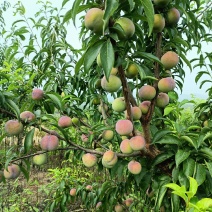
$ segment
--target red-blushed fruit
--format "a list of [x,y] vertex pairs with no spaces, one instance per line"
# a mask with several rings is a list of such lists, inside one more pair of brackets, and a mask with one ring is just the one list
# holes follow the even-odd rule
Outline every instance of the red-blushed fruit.
[[8,166],[6,171],[6,169],[4,169],[4,177],[7,179],[13,179],[17,178],[20,174],[20,168],[19,166],[15,164],[12,164]]
[[176,86],[175,81],[172,77],[168,77],[160,79],[158,83],[158,87],[161,92],[165,92],[166,93],[170,91],[173,91],[175,87]]
[[165,25],[165,21],[164,17],[160,14],[156,14],[154,15],[154,19],[153,32],[159,33],[157,32],[162,32],[163,28],[164,30]]
[[104,33],[103,32],[103,26],[104,22],[103,21],[104,11],[98,8],[92,8],[88,10],[86,14],[84,20],[85,26],[88,30],[89,29],[95,33],[100,34]]
[[137,135],[137,136],[132,137],[129,142],[130,145],[132,149],[136,151],[138,150],[142,150],[145,146],[146,143],[144,137],[142,136]]
[[22,132],[23,132],[23,127],[22,123],[17,120],[10,120],[6,122],[5,127],[5,131],[7,135],[11,136],[18,135]]
[[147,85],[142,86],[139,90],[139,95],[140,99],[145,100],[152,100],[156,95],[156,90],[153,86]]
[[105,76],[101,79],[101,85],[104,90],[113,93],[111,92],[115,92],[118,91],[122,84],[120,78],[114,75],[110,75],[108,81],[107,80]]
[[144,115],[148,113],[150,105],[151,105],[151,102],[149,101],[144,101],[140,103],[139,107]]
[[142,168],[140,163],[134,160],[130,161],[128,164],[128,168],[129,172],[135,175],[139,174],[141,172]]
[[76,190],[77,192],[76,188],[72,188],[70,191],[70,195],[72,196],[76,196]]
[[32,159],[34,164],[39,166],[45,164],[47,161],[47,157],[46,153],[44,153],[37,155],[33,156],[33,158]]
[[121,120],[117,121],[115,128],[116,132],[120,135],[122,136],[129,135],[132,133],[133,129],[133,125],[131,121],[129,120]]
[[102,206],[102,202],[98,202],[96,205],[96,209],[98,209]]
[[107,141],[111,141],[112,140],[114,136],[114,132],[111,130],[105,130],[102,134],[102,138]]
[[72,124],[72,119],[70,117],[66,116],[61,116],[58,121],[58,126],[62,128],[66,128],[71,126]]
[[171,8],[166,14],[166,25],[169,26],[173,26],[177,24],[180,18],[180,12],[175,8]]
[[35,121],[36,117],[35,116],[32,112],[28,111],[25,111],[20,114],[20,118],[22,121],[29,122]]
[[81,140],[84,142],[88,142],[88,136],[84,134],[81,135]]
[[124,97],[120,97],[115,99],[114,100],[112,103],[112,109],[117,112],[123,112],[126,108],[126,103]]
[[85,189],[88,191],[92,191],[93,188],[92,185],[87,185]]
[[106,151],[103,155],[102,160],[102,165],[107,168],[111,168],[117,163],[118,159],[116,153],[111,150]]
[[131,198],[126,198],[128,199],[124,200],[124,204],[128,207],[131,207],[129,206],[133,203],[133,199]]
[[179,57],[177,53],[176,55],[176,53],[172,51],[169,51],[165,53],[161,58],[161,62],[166,70],[169,69],[167,70],[174,68],[179,62]]
[[43,99],[44,95],[44,94],[43,90],[38,88],[34,88],[32,92],[32,99],[35,100],[39,100]]
[[138,68],[136,64],[131,63],[128,67],[125,72],[126,77],[130,79],[131,79],[135,78],[138,74]]
[[133,150],[130,145],[130,140],[129,139],[125,139],[121,141],[123,142],[120,143],[120,148],[121,152],[125,154],[129,154],[133,152]]
[[[133,107],[131,107],[131,113],[133,120],[139,120],[141,118],[142,114],[141,109],[139,107],[135,106]],[[127,111],[125,111],[125,118],[127,118]]]
[[169,97],[166,93],[162,93],[162,92],[158,94],[156,101],[156,106],[160,107],[161,108],[165,108],[169,103]]
[[118,204],[116,205],[115,206],[115,212],[123,212],[123,210],[124,210],[122,205]]
[[119,27],[120,29],[121,30],[117,30],[117,34],[120,40],[125,40],[131,38],[135,32],[135,28],[134,24],[130,19],[125,17],[122,17],[120,18],[115,22],[114,27]]
[[94,154],[88,153],[84,154],[82,157],[82,161],[85,166],[89,168],[90,168],[96,165],[97,161],[97,158]]
[[48,134],[46,135],[42,138],[40,142],[40,146],[42,150],[53,151],[51,150],[56,150],[59,144],[59,140],[57,136]]

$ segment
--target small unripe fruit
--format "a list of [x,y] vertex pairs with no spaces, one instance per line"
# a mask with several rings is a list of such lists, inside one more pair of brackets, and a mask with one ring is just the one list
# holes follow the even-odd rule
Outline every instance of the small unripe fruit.
[[126,109],[126,105],[124,97],[118,97],[120,98],[116,98],[112,103],[112,109],[117,112],[122,112]]
[[45,164],[47,161],[47,156],[44,152],[43,154],[41,154],[33,156],[33,160],[32,158],[34,164],[39,166]]
[[23,133],[23,127],[22,123],[17,120],[10,120],[6,122],[5,127],[5,132],[10,136],[12,136],[20,134],[22,131]]
[[32,95],[32,99],[35,100],[39,100],[43,99],[44,95],[44,94],[43,90],[39,89],[40,88],[35,88],[34,90],[33,88]]
[[129,172],[135,175],[140,173],[142,168],[140,163],[134,160],[130,161],[128,164],[128,168]]
[[17,178],[20,174],[20,167],[18,165],[14,164],[13,164],[9,166],[8,165],[7,169],[8,170],[4,169],[4,177],[7,179],[13,179]]
[[161,58],[161,63],[163,64],[164,68],[169,70],[170,69],[175,67],[179,62],[179,57],[176,53],[172,51],[169,51],[165,53]]
[[96,165],[97,161],[97,158],[94,154],[88,153],[84,154],[82,157],[82,161],[85,166],[89,168],[94,167],[92,166]]
[[87,191],[91,191],[93,187],[91,185],[87,185],[86,188]]
[[132,133],[133,129],[133,125],[131,121],[129,120],[121,120],[117,121],[115,128],[117,133],[122,136],[126,135],[130,135]]
[[173,26],[177,24],[180,18],[180,13],[176,8],[172,8],[167,12],[166,17],[166,25],[169,26]]
[[125,154],[129,154],[133,152],[133,150],[130,145],[130,140],[129,139],[126,139],[122,140],[122,141],[120,145],[120,148],[121,152]]
[[98,209],[102,206],[102,202],[98,202],[96,205],[96,209]]
[[166,93],[162,93],[162,92],[158,94],[156,101],[156,106],[161,107],[159,108],[164,108],[168,105],[169,101],[169,97]]
[[154,15],[154,19],[153,32],[159,33],[157,32],[162,32],[163,28],[164,30],[165,25],[165,21],[164,17],[160,14],[156,14]]
[[131,207],[129,206],[133,203],[133,199],[131,198],[127,198],[129,199],[124,200],[125,205],[128,207]]
[[70,195],[72,196],[76,196],[76,188],[72,188],[70,191]]
[[114,132],[111,130],[105,130],[102,135],[102,138],[107,141],[111,141],[112,140],[114,136]]
[[132,63],[128,66],[128,67],[125,72],[126,77],[132,79],[136,77],[138,73],[138,69],[136,65]]
[[103,26],[104,22],[103,21],[104,11],[98,8],[90,8],[92,9],[88,10],[86,14],[84,20],[85,26],[88,30],[89,29],[95,33],[100,34],[104,33],[103,32]]
[[56,150],[59,144],[59,141],[57,136],[53,135],[50,135],[48,134],[46,135],[41,139],[40,144],[42,150],[53,151],[51,150]]
[[147,114],[149,110],[149,108],[151,104],[151,102],[149,101],[144,101],[140,103],[139,108],[141,109],[142,113],[143,114]]
[[20,114],[20,119],[26,122],[31,122],[35,120],[35,116],[32,112],[28,111],[25,111]]
[[120,78],[114,75],[110,75],[109,78],[108,82],[105,76],[101,79],[101,85],[104,90],[110,92],[114,92],[118,91],[121,86],[121,82]]
[[176,86],[175,81],[174,79],[170,77],[165,77],[167,78],[161,78],[163,79],[159,80],[158,85],[158,87],[161,92],[165,92],[166,93],[170,91],[173,91],[175,87]]
[[59,118],[58,122],[58,126],[62,128],[66,128],[71,126],[72,124],[72,119],[70,117],[66,116],[63,116]]
[[[133,120],[139,120],[141,118],[142,114],[141,109],[139,107],[135,106],[133,107],[131,107],[131,114],[133,118]],[[125,111],[125,118],[127,118],[127,111]]]
[[115,205],[115,212],[123,212],[123,206],[119,204]]
[[71,120],[74,125],[79,126],[80,126],[80,122],[78,118],[74,117],[71,119]]
[[121,30],[116,32],[118,33],[117,34],[120,40],[123,40],[128,39],[133,36],[133,35],[135,32],[135,28],[134,24],[130,19],[125,17],[122,17],[120,18],[115,22],[114,27],[119,26],[121,27]]
[[149,85],[146,85],[142,86],[139,90],[139,95],[140,99],[145,100],[151,100],[155,97],[156,93],[156,91],[154,87]]
[[88,140],[88,136],[87,136],[84,134],[81,135],[81,139],[83,142],[87,142]]
[[136,151],[137,150],[142,150],[145,146],[146,143],[144,137],[142,136],[135,136],[131,138],[129,142],[130,145],[132,149]]

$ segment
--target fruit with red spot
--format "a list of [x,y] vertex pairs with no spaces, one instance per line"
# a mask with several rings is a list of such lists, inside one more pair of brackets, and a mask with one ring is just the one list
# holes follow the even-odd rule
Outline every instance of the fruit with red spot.
[[5,132],[10,136],[19,135],[22,131],[23,133],[23,124],[17,120],[10,120],[6,122],[5,127]]
[[165,53],[161,58],[161,62],[166,70],[169,69],[167,70],[174,68],[179,62],[179,57],[177,53],[176,55],[176,53],[172,51],[169,51]]
[[130,161],[128,164],[128,168],[129,172],[135,175],[139,174],[141,172],[142,168],[141,164],[138,162],[134,160]]
[[145,100],[152,100],[156,95],[156,90],[153,86],[147,85],[142,86],[139,90],[139,95],[140,99]]
[[139,135],[132,137],[129,142],[130,145],[132,149],[136,151],[137,150],[141,150],[145,147],[146,143],[144,137]]
[[165,108],[169,103],[169,96],[165,93],[162,92],[158,94],[156,101],[156,106],[160,107],[161,108]]
[[20,174],[20,168],[19,166],[15,164],[12,164],[8,166],[7,169],[4,169],[4,177],[7,179],[13,179],[17,178]]
[[46,135],[41,139],[40,144],[42,150],[53,151],[51,150],[56,150],[59,144],[59,140],[57,136],[49,134]]
[[43,99],[44,95],[44,94],[43,90],[38,88],[34,88],[32,92],[32,99],[35,100],[39,100]]
[[129,120],[121,120],[117,121],[115,128],[116,132],[120,135],[122,136],[129,135],[132,133],[133,129],[133,125],[131,121]]
[[97,158],[94,154],[88,153],[84,154],[82,157],[82,161],[85,166],[89,168],[94,166],[94,164],[95,166],[97,162]]
[[28,111],[24,111],[20,114],[20,118],[22,121],[29,122],[35,121],[36,117],[35,116],[32,112]]
[[72,124],[72,119],[70,117],[66,116],[61,116],[58,121],[58,126],[62,128],[66,128],[71,126]]

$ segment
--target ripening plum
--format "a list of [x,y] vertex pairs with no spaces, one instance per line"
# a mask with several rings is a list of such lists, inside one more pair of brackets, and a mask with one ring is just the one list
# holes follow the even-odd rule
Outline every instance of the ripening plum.
[[114,75],[110,75],[109,78],[108,82],[105,76],[101,79],[101,85],[104,90],[113,93],[111,92],[115,92],[118,91],[122,84],[120,78]]
[[125,72],[125,74],[127,78],[131,79],[135,78],[138,74],[138,68],[136,64],[132,63],[128,66],[128,67]]
[[139,95],[140,99],[145,100],[152,100],[156,95],[156,90],[153,86],[147,85],[142,86],[139,90]]
[[46,135],[41,139],[40,144],[42,150],[53,151],[51,150],[56,150],[59,144],[59,140],[57,136],[48,134]]
[[129,139],[125,139],[121,141],[123,142],[120,143],[120,148],[121,152],[125,154],[129,154],[133,152],[133,150],[130,145],[130,140]]
[[151,105],[151,102],[149,101],[144,101],[140,103],[139,107],[141,110],[142,114],[144,114],[144,115],[148,113],[150,105]]
[[98,8],[92,8],[88,10],[85,16],[84,20],[85,26],[86,28],[91,30],[92,31],[97,34],[103,34],[103,27],[104,23],[103,21],[104,11]]
[[105,130],[102,134],[102,138],[107,141],[111,141],[113,139],[114,135],[114,134],[113,130]]
[[122,112],[126,109],[126,105],[124,97],[118,97],[120,98],[116,98],[112,103],[112,109],[117,112]]
[[173,26],[177,24],[180,18],[180,14],[179,10],[178,10],[175,8],[171,8],[166,14],[166,20],[165,18],[166,22],[166,25],[169,26]]
[[[131,113],[133,120],[139,120],[141,118],[142,114],[141,109],[139,107],[135,106],[133,107],[131,107]],[[127,111],[125,111],[125,118],[127,118]]]
[[8,166],[6,171],[6,169],[4,169],[4,177],[7,179],[13,179],[17,178],[20,174],[20,168],[19,166],[15,164],[12,164]]
[[72,196],[76,196],[76,190],[77,192],[76,188],[72,188],[70,191],[70,195]]
[[102,165],[107,168],[111,168],[117,163],[118,159],[116,153],[111,150],[106,151],[103,155],[102,160]]
[[32,159],[34,164],[39,166],[45,164],[47,161],[47,157],[46,153],[44,153],[37,155],[33,156],[33,158]]
[[166,93],[162,93],[162,92],[158,94],[156,101],[156,106],[161,107],[159,108],[164,108],[168,105],[169,101],[169,97]]
[[129,199],[124,200],[124,204],[128,207],[131,207],[129,206],[133,203],[133,199],[131,198],[127,198]]
[[23,133],[23,124],[17,120],[10,120],[6,122],[5,127],[5,132],[8,133],[6,134],[10,136],[19,135],[22,131]]
[[114,27],[120,27],[120,30],[117,30],[117,34],[120,40],[125,40],[131,38],[135,32],[135,26],[133,22],[128,18],[124,17],[119,18],[116,22],[115,21]]
[[28,111],[25,111],[20,114],[20,118],[22,121],[29,122],[35,121],[36,117],[35,116],[32,112]]
[[142,169],[142,167],[140,163],[134,160],[130,161],[128,164],[128,168],[129,172],[135,175],[140,173]]
[[94,154],[88,153],[84,154],[82,157],[82,161],[85,166],[89,168],[94,166],[94,164],[95,166],[97,162],[97,158]]
[[35,100],[39,100],[43,99],[44,95],[44,94],[43,90],[38,88],[34,88],[32,92],[32,99]]
[[117,122],[115,128],[117,133],[122,136],[129,135],[132,133],[133,129],[133,125],[131,121],[129,120],[120,120],[118,121]]
[[154,19],[153,32],[159,33],[157,32],[162,32],[163,28],[164,30],[165,25],[165,21],[164,17],[160,14],[156,14],[154,15]]
[[72,124],[72,119],[70,117],[66,116],[61,116],[58,121],[58,126],[62,128],[67,128],[71,126]]
[[161,92],[165,92],[166,93],[170,91],[173,91],[175,87],[176,86],[175,81],[172,77],[168,77],[160,79],[158,83],[158,87]]
[[115,212],[123,212],[123,206],[119,204],[115,205]]
[[179,62],[179,57],[177,53],[176,55],[176,53],[172,51],[169,51],[165,53],[161,58],[161,62],[166,70],[169,69],[167,70],[174,68]]
[[142,150],[145,146],[146,143],[144,137],[142,136],[137,135],[137,136],[132,137],[129,142],[130,145],[132,149],[136,151],[137,150]]

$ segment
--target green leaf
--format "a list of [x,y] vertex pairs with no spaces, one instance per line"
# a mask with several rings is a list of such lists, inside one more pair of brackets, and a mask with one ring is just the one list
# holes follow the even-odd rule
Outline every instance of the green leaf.
[[210,198],[204,198],[200,200],[196,203],[196,205],[197,207],[203,210],[206,210],[212,208],[212,199]]
[[168,115],[174,110],[175,112],[175,108],[171,106],[167,106],[166,108],[165,106],[164,112],[164,116]]
[[113,47],[110,41],[111,40],[107,40],[102,46],[100,52],[100,57],[103,70],[107,80],[109,80],[109,76],[114,65],[114,52]]
[[50,94],[46,94],[46,96],[47,96],[51,99],[54,104],[59,110],[63,110],[62,100],[61,96],[56,93],[52,94],[54,93]]
[[148,60],[157,62],[162,65],[161,60],[160,62],[159,58],[154,55],[150,53],[142,52],[135,52],[133,56],[135,58],[137,58],[148,59]]
[[161,163],[174,155],[174,153],[172,152],[165,152],[167,153],[162,153],[156,156],[153,161],[152,166],[154,166]]
[[29,171],[26,170],[23,166],[19,165],[20,169],[24,175],[24,176],[28,182],[29,179]]
[[151,34],[153,29],[154,21],[154,14],[155,14],[152,2],[151,0],[140,0],[144,8],[145,13],[149,27],[149,37]]
[[84,58],[84,66],[85,72],[89,72],[88,71],[96,58],[97,58],[98,53],[99,53],[102,46],[103,42],[101,39],[100,41],[98,41],[89,47],[85,53]]
[[175,156],[176,166],[178,167],[180,164],[181,163],[189,157],[190,153],[191,152],[187,152],[184,150],[179,149],[176,154]]
[[212,178],[212,162],[206,162],[205,160],[206,165],[211,176]]
[[179,145],[180,143],[180,141],[178,137],[171,135],[168,134],[168,135],[163,136],[162,138],[155,142],[156,143],[160,144],[164,144]]
[[128,2],[130,6],[130,10],[131,12],[134,8],[135,4],[134,0],[128,0]]
[[190,187],[189,188],[189,192],[193,195],[188,197],[190,198],[192,197],[196,194],[198,187],[198,186],[197,182],[194,178],[190,177],[189,176]]
[[155,134],[152,141],[153,144],[158,141],[166,135],[172,133],[170,130],[166,130],[162,129],[164,130],[158,130]]
[[31,149],[33,145],[33,140],[35,128],[34,128],[28,132],[25,137],[24,144],[24,153],[28,153]]
[[77,62],[75,66],[75,74],[76,76],[79,72],[80,68],[84,63],[84,54]]
[[72,16],[74,27],[75,25],[75,20],[77,13],[78,15],[78,10],[80,5],[83,0],[75,0],[72,7],[72,11],[71,18]]
[[20,111],[19,108],[16,104],[15,102],[10,99],[6,99],[6,102],[9,107],[13,110],[16,115],[16,116],[19,120],[20,116],[19,118],[20,115]]
[[172,193],[171,196],[171,200],[172,212],[179,212],[180,203],[180,199],[178,195]]
[[170,184],[166,184],[165,187],[171,188],[172,190],[176,190],[177,191],[181,189],[182,188],[178,185],[174,183],[168,183]]
[[196,145],[194,143],[192,139],[188,136],[181,136],[180,138],[184,140],[189,142],[193,147],[195,147],[196,150],[197,148],[197,142]]
[[119,5],[117,1],[118,0],[106,0],[105,7],[106,8],[105,11],[103,18],[104,26],[103,24],[103,28],[105,31],[105,27],[106,27],[110,17],[112,16],[118,7]]
[[196,163],[196,171],[194,177],[196,180],[198,184],[199,185],[200,185],[205,181],[206,177],[206,169],[204,165]]
[[189,177],[189,176],[193,176],[195,167],[195,161],[191,158],[189,158],[183,162],[183,171],[186,176]]
[[69,0],[63,0],[62,5],[63,8],[64,6],[68,1],[69,3]]

